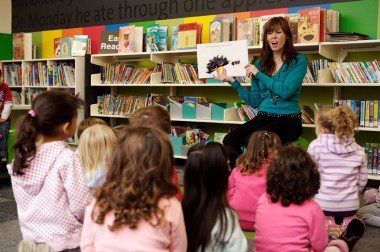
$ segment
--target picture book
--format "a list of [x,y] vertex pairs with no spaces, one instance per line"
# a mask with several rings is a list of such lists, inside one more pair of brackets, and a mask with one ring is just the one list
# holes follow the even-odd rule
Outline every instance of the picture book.
[[135,27],[134,45],[134,52],[143,52],[143,35],[144,37],[143,31],[143,27]]
[[158,45],[159,41],[159,29],[160,25],[156,24],[154,25],[148,26],[147,30],[146,41],[146,51],[148,52],[155,51],[159,51]]
[[314,8],[299,10],[298,13],[300,16],[298,24],[298,42],[301,43],[306,43],[319,42],[320,40],[320,9],[321,8],[318,7]]
[[116,53],[118,52],[118,46],[119,36],[118,38],[119,32],[117,31],[112,31],[104,30],[106,31],[101,31],[100,36],[99,51],[98,49],[99,54]]
[[285,17],[285,14],[274,14],[272,15],[265,15],[260,17],[260,45],[262,45],[264,29],[265,24],[272,18],[275,17]]
[[218,17],[214,18],[214,21],[220,21],[222,24],[222,34],[224,34],[224,36],[222,36],[222,41],[229,41],[236,40],[237,26],[237,18],[231,15],[227,16]]
[[60,57],[60,38],[55,38],[54,41],[54,57]]
[[172,29],[171,45],[171,50],[177,50],[178,40],[178,26],[173,26]]
[[198,75],[199,74],[198,78],[212,78],[214,70],[220,71],[223,67],[226,71],[227,76],[245,76],[246,72],[244,66],[248,64],[248,49],[247,42],[243,40],[233,41],[220,43],[198,44],[197,49]]
[[261,41],[260,43],[261,36],[260,38],[260,23],[261,19],[258,17],[257,18],[253,18],[254,24],[254,43],[252,43],[256,46],[260,45]]
[[159,33],[158,47],[159,51],[167,51],[167,46],[168,30],[168,26],[159,26],[159,30],[158,35]]
[[292,35],[292,39],[294,44],[298,43],[298,28],[299,14],[295,13],[296,14],[287,14],[285,17],[289,24]]
[[179,24],[178,27],[178,42],[177,49],[185,49],[196,48],[197,42],[197,31],[198,27],[197,23],[189,23],[187,24]]
[[247,20],[238,20],[237,23],[237,40],[247,40],[248,46],[252,46],[253,45],[254,27],[254,21],[253,19],[249,19]]
[[73,38],[68,37],[64,37],[66,38],[61,38],[60,41],[61,50],[60,51],[60,57],[71,57],[72,39]]
[[87,47],[87,43],[88,35],[75,35],[73,40],[72,49],[72,56],[85,56]]
[[119,44],[118,53],[127,53],[134,52],[134,44],[135,26],[133,25],[129,26],[119,27]]
[[217,43],[222,42],[222,25],[221,21],[212,21],[210,24],[210,33],[209,37],[210,39],[210,43]]
[[12,35],[13,45],[13,59],[15,60],[32,59],[32,34],[30,33],[16,33]]

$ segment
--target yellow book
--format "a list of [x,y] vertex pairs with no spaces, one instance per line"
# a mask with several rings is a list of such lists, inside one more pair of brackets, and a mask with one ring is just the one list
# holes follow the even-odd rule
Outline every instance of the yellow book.
[[365,101],[365,107],[366,105],[365,110],[365,127],[369,127],[369,119],[370,105],[370,101]]
[[183,49],[192,48],[196,48],[197,30],[186,30],[188,31],[184,31],[178,32],[178,42],[177,49]]
[[374,102],[374,110],[373,125],[374,127],[378,127],[379,126],[378,123],[378,106],[379,102],[380,101],[376,100]]

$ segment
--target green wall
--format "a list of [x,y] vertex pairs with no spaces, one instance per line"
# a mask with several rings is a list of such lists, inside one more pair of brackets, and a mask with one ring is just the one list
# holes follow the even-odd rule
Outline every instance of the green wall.
[[12,58],[12,35],[10,34],[6,34],[0,33],[0,60],[11,60]]

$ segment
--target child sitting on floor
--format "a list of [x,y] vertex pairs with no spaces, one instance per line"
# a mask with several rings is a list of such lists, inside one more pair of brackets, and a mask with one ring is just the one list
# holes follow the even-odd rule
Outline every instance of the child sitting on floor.
[[236,161],[237,167],[233,169],[229,177],[228,199],[231,206],[237,213],[241,228],[246,231],[254,231],[255,211],[257,202],[260,197],[266,190],[266,177],[267,167],[270,163],[270,159],[275,155],[281,146],[281,142],[278,136],[274,133],[263,131],[257,131],[252,134],[249,141],[246,152],[241,155]]

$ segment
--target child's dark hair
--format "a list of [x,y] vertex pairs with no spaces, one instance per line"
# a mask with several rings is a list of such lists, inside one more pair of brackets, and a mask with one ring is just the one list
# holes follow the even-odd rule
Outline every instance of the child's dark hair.
[[247,151],[238,157],[236,162],[237,166],[241,165],[241,169],[239,170],[241,174],[252,174],[258,172],[262,165],[265,161],[269,160],[271,152],[276,151],[282,146],[281,141],[277,134],[271,132],[265,131],[255,131],[251,136],[247,146]]
[[170,116],[167,110],[159,106],[149,106],[141,108],[131,115],[129,122],[130,126],[134,127],[138,127],[142,126],[147,127],[152,127],[157,128],[169,134],[171,130],[171,123]]
[[186,164],[184,180],[185,192],[182,204],[187,232],[188,242],[188,252],[199,251],[204,251],[211,239],[211,232],[217,222],[220,222],[220,231],[216,240],[224,241],[231,237],[226,237],[227,233],[227,221],[231,216],[232,212],[230,212],[227,197],[229,170],[227,162],[226,152],[221,144],[214,142],[210,142],[205,145],[203,144],[196,145],[189,150],[188,159]]
[[78,139],[79,139],[85,129],[87,129],[87,128],[97,124],[109,126],[103,119],[91,117],[89,117],[83,120],[79,123],[77,131],[77,135]]
[[84,104],[83,100],[66,92],[60,91],[48,91],[41,94],[34,99],[30,111],[19,119],[17,127],[17,133],[14,148],[15,151],[13,169],[13,174],[20,175],[24,174],[23,170],[28,167],[31,161],[33,160],[36,153],[36,144],[37,138],[41,135],[49,137],[54,137],[59,135],[58,126],[67,123],[71,123],[73,119],[77,116],[77,110]]
[[[140,220],[144,220],[148,222],[153,226],[158,226],[164,223],[164,211],[158,206],[158,202],[163,198],[174,197],[177,193],[177,189],[170,179],[173,172],[173,152],[170,140],[168,134],[163,134],[161,130],[150,127],[139,127],[137,128],[127,127],[120,133],[120,139],[108,171],[105,183],[100,189],[95,191],[96,204],[92,216],[93,220],[99,224],[103,224],[107,213],[114,211],[115,218],[112,224],[108,225],[110,230],[114,231],[120,228],[124,225],[132,229],[136,229]],[[156,220],[151,222],[155,216]]]
[[298,147],[288,146],[279,151],[276,157],[272,161],[267,172],[267,193],[273,203],[280,201],[283,206],[288,206],[293,203],[298,205],[311,198],[318,192],[320,185],[320,176],[315,164],[307,152]]

